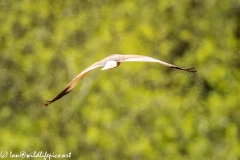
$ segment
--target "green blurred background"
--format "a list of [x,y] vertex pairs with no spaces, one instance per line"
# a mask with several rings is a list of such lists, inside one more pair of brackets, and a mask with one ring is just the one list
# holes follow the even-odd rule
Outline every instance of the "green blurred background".
[[[72,152],[72,159],[173,159],[177,160],[186,159],[193,159],[197,160],[206,159],[240,159],[240,110],[239,106],[240,90],[240,0],[165,0],[155,1],[143,0],[139,1],[127,0],[98,1],[92,0],[0,0],[0,123],[0,151],[11,151],[18,153],[23,150],[29,153],[36,151],[43,151],[62,154]],[[149,56],[180,66],[197,67],[198,73],[194,74],[168,68],[152,63],[123,63],[116,69],[104,71],[97,69],[88,74],[76,87],[71,93],[44,109],[42,105],[45,101],[53,98],[81,71],[95,62],[115,53],[126,54],[137,54]]]

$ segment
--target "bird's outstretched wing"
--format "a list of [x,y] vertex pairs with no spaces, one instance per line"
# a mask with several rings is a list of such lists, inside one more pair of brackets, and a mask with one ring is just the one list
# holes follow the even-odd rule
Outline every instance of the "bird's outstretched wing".
[[56,97],[49,101],[45,101],[47,102],[42,106],[46,107],[53,102],[59,99],[70,92],[75,86],[79,81],[80,80],[89,72],[94,69],[99,67],[104,66],[101,62],[97,62],[95,63],[89,67],[87,68],[83,71],[68,84]]
[[164,62],[157,59],[152,58],[147,56],[135,55],[123,55],[123,56],[120,61],[121,62],[135,62],[133,61],[138,62],[155,62],[163,65],[170,68],[173,68],[186,71],[189,72],[198,72],[195,69],[195,67],[190,68],[186,68],[175,66],[175,65]]

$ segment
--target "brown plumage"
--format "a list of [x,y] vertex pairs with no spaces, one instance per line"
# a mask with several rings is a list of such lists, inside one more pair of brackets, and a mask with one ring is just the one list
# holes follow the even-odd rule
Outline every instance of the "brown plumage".
[[111,55],[95,63],[89,67],[84,70],[67,85],[56,97],[49,101],[46,101],[45,105],[44,103],[44,107],[46,107],[50,104],[59,99],[70,92],[75,86],[87,73],[96,68],[103,66],[105,66],[101,69],[104,70],[118,67],[119,66],[121,62],[131,62],[135,61],[144,62],[155,62],[163,65],[170,68],[173,68],[186,71],[189,72],[197,72],[197,71],[193,69],[196,67],[190,68],[186,68],[180,67],[164,62],[147,56],[135,55],[129,55],[113,54],[115,55]]

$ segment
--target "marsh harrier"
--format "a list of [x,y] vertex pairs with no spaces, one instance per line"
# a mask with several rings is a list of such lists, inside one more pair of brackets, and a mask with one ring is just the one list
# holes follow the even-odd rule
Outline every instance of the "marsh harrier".
[[103,66],[104,67],[100,70],[105,70],[115,68],[119,66],[121,62],[132,62],[136,61],[141,62],[153,62],[158,63],[167,67],[176,69],[183,70],[189,72],[197,72],[194,68],[196,67],[190,68],[186,68],[180,67],[164,62],[147,56],[137,55],[129,55],[113,54],[93,64],[84,70],[67,85],[56,97],[49,101],[46,101],[45,105],[44,103],[44,107],[46,107],[50,104],[59,99],[70,92],[75,86],[87,73],[96,68]]

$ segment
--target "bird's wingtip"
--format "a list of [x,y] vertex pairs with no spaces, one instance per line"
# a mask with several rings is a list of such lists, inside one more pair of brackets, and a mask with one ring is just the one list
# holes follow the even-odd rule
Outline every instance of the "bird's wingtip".
[[197,73],[197,72],[196,68],[195,70],[196,66],[193,67],[188,69],[189,72]]
[[190,72],[196,73],[198,71],[194,69],[197,67],[192,67],[190,68],[181,68],[184,70]]
[[52,101],[46,101],[45,105],[44,103],[43,106],[45,108],[52,103],[50,102]]
[[174,66],[173,68],[180,69],[178,70],[183,70],[189,72],[196,73],[198,71],[194,69],[197,67],[196,66],[194,67],[189,68],[179,67]]

